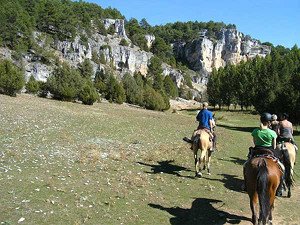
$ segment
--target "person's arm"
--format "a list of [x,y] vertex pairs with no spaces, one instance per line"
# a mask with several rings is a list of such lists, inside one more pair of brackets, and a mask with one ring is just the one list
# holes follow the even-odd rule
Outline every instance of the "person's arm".
[[273,141],[273,146],[272,146],[274,150],[276,147],[276,138],[274,138]]
[[209,122],[210,126],[210,131],[213,132],[213,122],[210,118]]

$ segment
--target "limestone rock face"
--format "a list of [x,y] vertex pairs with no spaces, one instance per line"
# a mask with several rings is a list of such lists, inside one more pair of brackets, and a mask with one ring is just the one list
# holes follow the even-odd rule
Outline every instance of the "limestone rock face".
[[146,35],[145,36],[147,43],[147,45],[149,49],[151,48],[153,43],[155,40],[155,36],[153,35],[148,34]]
[[115,33],[121,37],[128,39],[128,38],[125,31],[124,20],[120,19],[104,19],[104,25],[107,30],[110,26],[114,26],[115,30]]
[[[96,32],[83,41],[78,34],[73,41],[54,41],[50,43],[46,40],[47,36],[38,32],[34,32],[34,37],[38,46],[46,52],[38,53],[32,50],[22,55],[22,62],[15,62],[24,65],[27,80],[32,74],[37,80],[46,81],[50,75],[54,68],[55,60],[68,63],[72,66],[76,67],[86,59],[90,59],[94,68],[94,75],[98,68],[104,69],[108,67],[113,68],[118,76],[121,77],[126,73],[140,72],[142,75],[147,76],[150,60],[153,55],[151,52],[147,52],[132,44],[131,40],[127,37],[124,24],[124,20],[116,19],[103,19],[105,28],[108,29],[113,26],[115,33],[104,36]],[[189,74],[195,84],[200,84],[201,87],[207,83],[209,75],[214,67],[217,68],[223,67],[229,63],[236,64],[244,60],[250,59],[258,55],[263,57],[270,53],[270,47],[261,45],[258,41],[242,34],[235,29],[222,29],[215,39],[210,39],[207,35],[206,29],[199,33],[199,38],[187,43],[181,42],[173,43],[174,54],[187,61],[191,70]],[[163,76],[170,76],[179,88],[184,82],[183,72],[168,65],[163,64]],[[12,59],[13,51],[3,48],[0,51],[0,58],[8,58]],[[155,40],[155,36],[150,34],[145,36],[149,49]],[[44,59],[50,51],[53,57],[48,59],[46,64]],[[127,40],[128,46],[120,45],[122,39]]]
[[243,60],[245,61],[249,59],[253,58],[258,55],[264,57],[270,53],[272,49],[268,46],[262,45],[256,40],[246,36],[240,32],[235,29],[222,29],[218,35],[217,40],[212,40],[207,37],[205,31],[201,32],[198,39],[192,41],[188,43],[174,43],[175,54],[179,55],[182,58],[186,59],[189,64],[191,69],[199,72],[203,76],[197,81],[199,82],[206,83],[209,74],[212,70],[212,68],[217,68],[223,67],[227,64],[237,64]]

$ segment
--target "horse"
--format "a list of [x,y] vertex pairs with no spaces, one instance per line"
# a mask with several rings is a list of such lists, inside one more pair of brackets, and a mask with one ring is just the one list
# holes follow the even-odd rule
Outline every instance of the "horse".
[[202,177],[201,168],[202,165],[202,170],[208,169],[207,170],[208,174],[210,175],[210,167],[211,155],[212,153],[210,149],[212,148],[212,143],[210,140],[210,134],[204,129],[199,129],[194,132],[193,137],[192,148],[194,156],[195,164],[195,176],[198,177]]
[[[274,207],[274,202],[277,188],[279,187],[280,183],[283,173],[274,157],[262,155],[259,155],[247,161],[244,166],[244,171],[243,171],[246,189],[249,196],[250,202],[250,206],[252,213],[252,223],[256,225],[261,224],[265,225],[269,222],[272,223],[272,211]],[[257,218],[257,204],[259,201],[259,218]]]
[[[293,174],[296,157],[296,152],[295,148],[293,144],[289,142],[283,142],[279,144],[278,144],[275,149],[274,154],[278,157],[285,167],[284,182],[288,190],[287,197],[290,198],[291,196],[291,187],[293,186],[294,182]],[[279,190],[279,195],[282,195],[282,190],[283,189]]]

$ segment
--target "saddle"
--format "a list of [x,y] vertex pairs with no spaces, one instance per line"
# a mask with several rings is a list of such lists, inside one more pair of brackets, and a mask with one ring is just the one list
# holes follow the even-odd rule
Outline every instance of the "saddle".
[[267,148],[261,147],[249,147],[249,151],[248,160],[252,160],[250,159],[260,157],[271,159],[277,164],[282,173],[284,173],[285,169],[284,165],[283,165],[278,157],[276,157],[273,151]]
[[249,153],[248,158],[250,155],[250,158],[252,158],[256,156],[265,155],[274,156],[275,158],[274,154],[275,153],[271,150],[267,148],[261,147],[249,147]]

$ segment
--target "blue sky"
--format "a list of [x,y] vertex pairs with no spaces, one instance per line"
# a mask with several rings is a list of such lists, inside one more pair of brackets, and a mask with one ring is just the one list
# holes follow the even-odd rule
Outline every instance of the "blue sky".
[[144,17],[150,25],[162,25],[171,22],[182,21],[180,22],[192,21],[207,22],[211,20],[217,22],[223,22],[227,24],[231,23],[236,25],[239,31],[263,42],[269,41],[275,45],[281,45],[290,48],[296,44],[300,49],[300,0],[86,0],[89,2],[94,2],[104,8],[110,7],[118,9],[127,19],[134,18],[140,21]]

